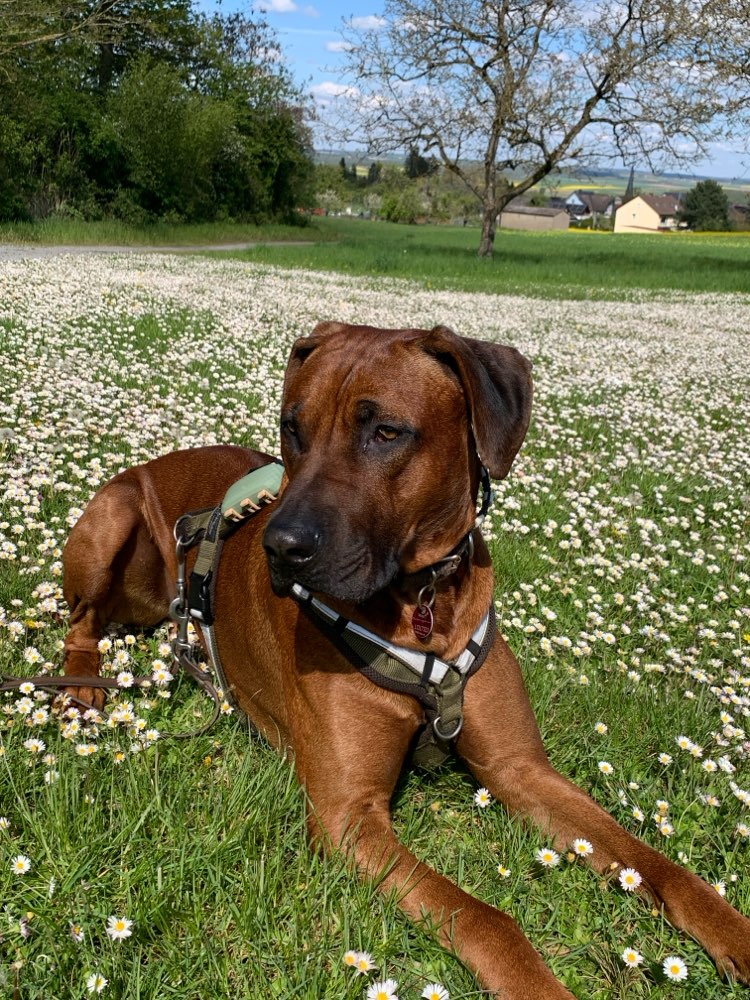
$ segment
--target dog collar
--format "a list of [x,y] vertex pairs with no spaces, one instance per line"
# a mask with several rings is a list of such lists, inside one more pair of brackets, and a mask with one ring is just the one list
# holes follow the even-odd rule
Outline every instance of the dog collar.
[[400,575],[399,582],[402,587],[414,590],[433,589],[436,582],[449,576],[457,570],[464,557],[470,562],[473,556],[474,544],[473,534],[476,529],[481,527],[489,510],[493,497],[489,472],[487,467],[481,464],[480,484],[482,491],[482,502],[476,514],[474,525],[448,554],[430,565],[412,573]]

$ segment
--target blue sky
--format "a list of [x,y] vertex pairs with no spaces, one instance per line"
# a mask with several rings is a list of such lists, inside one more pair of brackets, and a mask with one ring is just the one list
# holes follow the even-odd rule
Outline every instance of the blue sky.
[[[319,98],[329,95],[342,85],[337,70],[341,58],[335,47],[342,41],[339,32],[343,19],[356,18],[375,18],[382,12],[383,4],[378,0],[288,0],[258,0],[254,3],[241,0],[222,0],[219,9],[225,12],[239,9],[262,11],[277,35],[288,66],[299,84]],[[737,152],[726,144],[715,144],[710,159],[696,164],[693,169],[696,174],[705,174],[719,178],[740,178],[750,182],[750,155]],[[199,4],[205,11],[214,8],[213,0],[199,0]]]

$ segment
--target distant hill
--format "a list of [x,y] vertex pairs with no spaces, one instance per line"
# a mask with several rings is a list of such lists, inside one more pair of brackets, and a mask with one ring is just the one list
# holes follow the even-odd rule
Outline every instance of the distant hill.
[[[721,177],[708,174],[691,174],[667,171],[657,174],[647,171],[635,170],[634,175],[635,189],[645,193],[658,193],[686,191],[699,181],[709,179],[715,180],[723,186],[731,200],[744,201],[750,194],[750,180]],[[593,168],[574,174],[564,173],[551,175],[540,185],[551,193],[557,192],[564,195],[576,189],[594,190],[610,194],[623,194],[627,184],[630,172],[629,168],[618,168],[602,169]],[[358,164],[366,168],[376,159],[381,162],[401,165],[405,156],[391,154],[378,157],[364,157],[357,151],[338,149],[315,150],[315,161],[325,164],[337,164],[343,155],[348,164]]]

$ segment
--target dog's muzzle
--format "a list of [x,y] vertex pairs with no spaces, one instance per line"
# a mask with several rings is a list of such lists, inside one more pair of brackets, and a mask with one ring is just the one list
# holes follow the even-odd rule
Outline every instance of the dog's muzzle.
[[301,576],[305,578],[314,567],[321,549],[322,533],[318,527],[305,522],[293,524],[272,520],[266,529],[263,539],[263,545],[268,562],[274,589],[278,594],[287,594],[294,580]]

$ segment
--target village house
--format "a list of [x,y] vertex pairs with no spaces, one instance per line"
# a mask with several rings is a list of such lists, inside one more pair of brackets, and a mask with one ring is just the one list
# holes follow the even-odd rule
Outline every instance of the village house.
[[499,215],[499,224],[501,228],[510,229],[539,231],[548,230],[567,230],[569,223],[569,217],[567,212],[560,208],[552,208],[538,207],[521,203],[519,199],[513,199]]
[[657,195],[645,194],[636,196],[622,204],[615,212],[614,233],[629,232],[653,232],[674,230],[678,228],[679,199],[674,194]]
[[611,218],[619,202],[614,196],[585,190],[578,190],[571,193],[565,200],[565,207],[572,218],[580,220],[592,218]]

